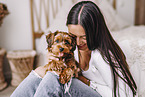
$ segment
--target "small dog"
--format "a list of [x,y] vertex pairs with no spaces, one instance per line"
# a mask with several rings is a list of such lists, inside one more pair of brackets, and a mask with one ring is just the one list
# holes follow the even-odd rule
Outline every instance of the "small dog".
[[[68,82],[72,77],[78,77],[78,73],[80,72],[80,69],[79,69],[77,61],[74,58],[74,54],[73,52],[76,48],[76,41],[75,37],[74,37],[70,35],[66,32],[63,32],[57,31],[53,33],[50,32],[46,37],[46,38],[48,45],[48,53],[51,53],[48,55],[53,55],[50,57],[54,57],[54,59],[49,59],[48,64],[47,64],[44,66],[49,69],[46,71],[54,71],[59,73],[59,79],[60,83],[64,84]],[[59,60],[56,60],[57,59]]]

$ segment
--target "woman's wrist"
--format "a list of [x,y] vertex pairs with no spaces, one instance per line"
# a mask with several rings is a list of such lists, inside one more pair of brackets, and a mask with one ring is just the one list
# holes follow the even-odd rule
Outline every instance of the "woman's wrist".
[[90,87],[95,90],[97,89],[97,83],[94,81],[90,81]]

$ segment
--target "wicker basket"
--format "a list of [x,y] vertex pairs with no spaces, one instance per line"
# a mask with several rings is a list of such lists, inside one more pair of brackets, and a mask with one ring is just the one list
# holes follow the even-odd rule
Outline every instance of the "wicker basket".
[[6,52],[6,50],[2,48],[0,48],[0,90],[4,89],[7,85],[7,82],[6,84],[4,76],[3,71],[3,62],[4,56]]
[[32,50],[18,50],[16,51],[10,51],[7,53],[7,57],[9,61],[12,73],[12,78],[11,85],[14,86],[18,86],[23,79],[28,75],[33,68],[34,58],[36,54],[36,51]]

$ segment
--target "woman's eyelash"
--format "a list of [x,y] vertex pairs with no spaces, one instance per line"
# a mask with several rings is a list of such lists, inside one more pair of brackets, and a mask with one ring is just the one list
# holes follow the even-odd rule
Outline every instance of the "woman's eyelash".
[[86,39],[86,37],[82,37],[82,39]]
[[81,36],[83,37],[79,37],[86,40],[86,36]]

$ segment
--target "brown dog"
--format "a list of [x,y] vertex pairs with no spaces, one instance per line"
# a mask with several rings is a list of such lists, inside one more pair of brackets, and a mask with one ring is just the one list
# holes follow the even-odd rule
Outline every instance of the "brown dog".
[[[81,70],[78,68],[78,64],[77,62],[74,58],[74,54],[73,52],[76,48],[76,41],[75,37],[74,37],[70,35],[66,32],[63,32],[57,31],[53,33],[50,32],[46,37],[46,38],[48,45],[48,53],[50,53],[51,57],[54,57],[54,59],[49,59],[48,64],[44,66],[49,69],[47,70],[50,71],[54,71],[58,73],[59,73],[59,79],[60,83],[64,84],[68,82],[72,77],[78,77],[78,72]],[[57,59],[59,60],[56,60]]]

